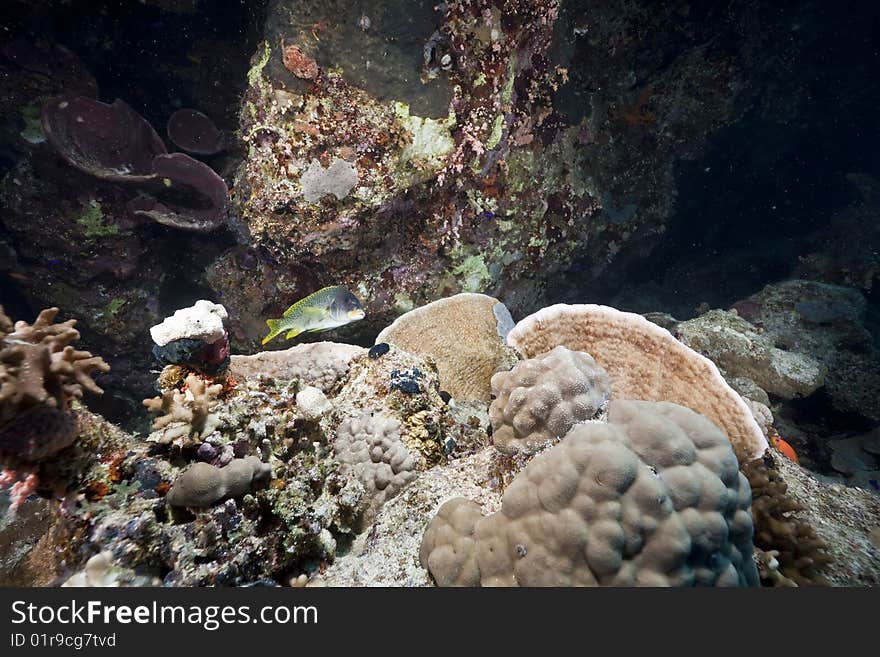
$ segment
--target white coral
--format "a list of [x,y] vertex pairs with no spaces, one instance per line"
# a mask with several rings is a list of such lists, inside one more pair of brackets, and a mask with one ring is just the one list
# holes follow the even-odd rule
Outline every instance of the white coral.
[[212,343],[222,338],[225,333],[223,321],[228,318],[228,314],[224,306],[205,300],[198,300],[193,306],[178,310],[171,316],[164,319],[162,323],[151,327],[150,334],[155,344],[163,346],[175,340],[186,338],[201,340],[207,343]]

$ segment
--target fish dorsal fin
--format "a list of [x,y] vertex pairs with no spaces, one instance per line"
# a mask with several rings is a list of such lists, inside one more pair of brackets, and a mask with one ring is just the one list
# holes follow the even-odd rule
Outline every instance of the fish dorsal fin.
[[[293,304],[283,313],[282,317],[288,317],[297,311],[297,309],[314,301],[317,297],[322,296],[341,286],[327,286],[316,291]],[[307,309],[303,308],[303,312]]]

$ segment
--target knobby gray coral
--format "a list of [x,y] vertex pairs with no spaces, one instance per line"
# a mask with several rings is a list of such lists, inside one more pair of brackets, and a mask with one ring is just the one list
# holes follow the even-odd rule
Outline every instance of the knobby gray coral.
[[206,463],[196,463],[189,467],[174,483],[167,495],[166,499],[171,506],[207,507],[226,497],[236,497],[245,494],[256,484],[267,481],[271,476],[273,468],[255,456],[239,459],[235,459],[221,469]]
[[365,412],[358,416],[344,420],[338,428],[334,448],[343,473],[351,473],[362,483],[370,503],[365,515],[372,516],[384,502],[393,497],[417,476],[418,457],[409,452],[400,437],[400,424],[395,420],[380,414],[370,414]]
[[593,422],[575,426],[559,444],[535,457],[504,493],[501,511],[483,518],[477,505],[460,497],[444,504],[424,534],[420,559],[439,585],[544,586],[581,585],[665,586],[756,585],[758,580],[752,554],[751,489],[724,434],[706,418],[682,406],[666,402],[614,401],[609,406],[607,423]]
[[546,353],[519,363],[511,371],[495,373],[491,380],[494,399],[489,409],[493,430],[493,442],[499,451],[509,454],[519,452],[532,453],[542,446],[561,438],[576,424],[597,417],[611,396],[611,384],[607,374],[590,355],[559,346]]

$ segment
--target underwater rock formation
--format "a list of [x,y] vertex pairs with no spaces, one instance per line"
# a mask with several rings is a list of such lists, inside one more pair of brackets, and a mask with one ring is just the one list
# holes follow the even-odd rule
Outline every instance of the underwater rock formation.
[[880,357],[874,345],[872,336],[862,324],[866,309],[866,300],[858,290],[814,281],[792,280],[766,286],[759,292],[732,305],[746,320],[762,329],[765,339],[788,351],[808,354],[820,362],[825,369],[824,388],[830,397],[834,407],[840,411],[858,414],[873,421],[880,421]]
[[458,499],[446,503],[425,531],[420,558],[440,586],[547,586],[580,585],[714,586],[758,585],[758,576],[752,558],[751,490],[723,433],[707,419],[680,405],[662,402],[614,401],[609,405],[608,422],[576,425],[560,443],[534,458],[505,491],[501,511],[484,518],[476,504]]
[[192,307],[177,310],[172,316],[165,318],[163,322],[150,328],[150,334],[155,344],[152,351],[155,359],[164,365],[178,365],[209,374],[217,374],[225,370],[230,364],[230,345],[224,322],[228,317],[226,310],[222,305],[199,299]]
[[348,373],[352,359],[365,353],[367,349],[354,345],[329,342],[319,342],[307,344],[300,344],[281,351],[265,351],[250,355],[232,355],[231,360],[231,373],[238,378],[255,378],[262,376],[278,380],[299,380],[303,385],[314,386],[327,393]]
[[[382,4],[370,7],[366,30],[345,3],[298,4],[270,2],[263,40],[254,54],[240,119],[249,152],[240,172],[238,208],[256,243],[284,268],[313,261],[327,280],[350,285],[367,303],[368,321],[357,330],[378,329],[408,309],[456,292],[484,292],[503,298],[514,312],[529,312],[544,301],[545,287],[576,260],[589,263],[575,278],[579,285],[602,274],[611,260],[646,253],[660,238],[677,204],[675,162],[700,156],[712,136],[757,106],[763,81],[780,74],[754,53],[797,50],[797,46],[778,44],[775,20],[757,20],[749,7],[736,5],[722,20],[718,9],[701,12],[656,11],[641,1],[604,9],[573,3],[494,1],[479,7],[469,2]],[[313,190],[312,178],[344,165],[354,186]],[[357,252],[357,264],[344,254]]]
[[780,349],[773,345],[773,337],[764,333],[758,333],[755,327],[732,311],[712,310],[694,319],[675,324],[673,334],[685,344],[713,361],[719,368],[725,378],[748,379],[769,394],[786,399],[808,396],[824,384],[825,368],[809,354]]

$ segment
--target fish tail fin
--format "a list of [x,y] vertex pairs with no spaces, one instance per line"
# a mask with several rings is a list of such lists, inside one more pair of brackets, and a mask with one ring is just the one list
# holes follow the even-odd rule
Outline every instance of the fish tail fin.
[[301,333],[302,331],[298,329],[291,329],[285,336],[285,340],[289,340],[295,337]]
[[281,320],[277,319],[269,319],[265,321],[270,330],[269,334],[265,336],[262,340],[261,344],[265,345],[266,344],[280,333],[282,331],[279,327]]

